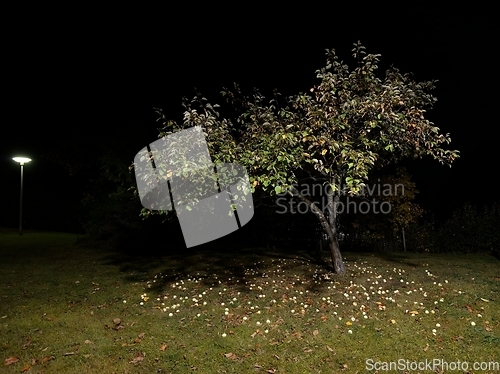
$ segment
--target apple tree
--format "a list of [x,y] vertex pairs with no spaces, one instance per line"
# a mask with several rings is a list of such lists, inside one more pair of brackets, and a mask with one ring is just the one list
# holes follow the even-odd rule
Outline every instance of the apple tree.
[[[219,113],[219,108],[200,96],[186,102],[183,123],[166,120],[162,111],[158,110],[161,126],[160,137],[178,130],[194,126],[202,126],[214,163],[234,162],[246,166],[253,192],[259,189],[269,195],[286,194],[305,203],[317,218],[328,237],[333,269],[338,275],[346,272],[338,242],[337,223],[339,196],[355,196],[363,190],[371,172],[378,168],[401,162],[405,158],[430,157],[444,165],[450,166],[459,156],[459,151],[446,149],[451,140],[449,134],[444,134],[425,116],[437,100],[431,93],[436,81],[415,82],[411,74],[404,74],[394,67],[389,68],[381,78],[378,74],[379,54],[366,54],[363,44],[354,43],[352,53],[357,65],[352,69],[340,59],[334,50],[326,50],[326,65],[315,72],[318,83],[307,91],[282,99],[277,92],[269,101],[258,90],[246,97],[237,86],[222,91],[232,113],[232,121]],[[322,209],[299,186],[304,180],[322,184],[328,189],[326,209]]]

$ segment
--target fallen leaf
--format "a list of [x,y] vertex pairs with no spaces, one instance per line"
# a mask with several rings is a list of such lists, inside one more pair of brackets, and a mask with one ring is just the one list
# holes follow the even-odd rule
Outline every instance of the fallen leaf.
[[19,361],[20,359],[18,357],[10,356],[11,357],[7,357],[4,361],[4,366],[10,365],[15,363]]
[[25,372],[29,370],[31,367],[29,364],[27,364],[22,368],[21,372]]
[[55,358],[55,356],[47,356],[43,357],[40,361],[42,362],[40,363],[45,363]]
[[419,314],[418,311],[411,311],[410,314],[413,315],[418,315]]
[[328,351],[333,352],[335,351],[331,348],[331,347],[327,345],[327,347]]
[[167,344],[163,343],[160,348],[160,351],[165,351],[168,346]]
[[480,298],[481,300],[485,302],[489,302],[489,300],[488,299]]
[[71,351],[73,352],[68,352],[63,354],[63,356],[68,356],[73,355],[77,352]]
[[472,307],[469,305],[465,305],[466,308],[469,313],[472,313],[473,311]]
[[225,357],[231,359],[231,360],[235,360],[237,359],[237,355],[231,352],[229,353],[224,354]]
[[274,369],[270,369],[266,371],[268,372],[266,373],[271,374],[275,374],[276,371]]
[[140,333],[142,334],[139,334],[137,338],[134,341],[134,343],[140,343],[144,337],[145,335],[145,333]]
[[87,344],[93,344],[93,342],[87,339],[87,341],[86,339],[84,343]]
[[128,362],[132,364],[137,364],[143,361],[144,360],[144,356],[140,353],[138,353],[133,359]]
[[319,333],[319,332],[317,329],[313,331],[313,336],[317,336]]

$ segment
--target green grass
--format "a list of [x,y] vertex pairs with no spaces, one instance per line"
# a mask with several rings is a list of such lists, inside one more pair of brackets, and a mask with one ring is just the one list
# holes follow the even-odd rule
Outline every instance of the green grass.
[[[338,278],[307,254],[299,251],[258,249],[230,250],[211,246],[197,252],[184,250],[175,255],[155,256],[145,253],[136,256],[82,247],[76,244],[77,235],[28,231],[21,237],[16,232],[3,229],[0,235],[0,373],[20,373],[25,367],[28,373],[276,373],[375,373],[375,369],[367,371],[366,360],[386,362],[402,359],[418,362],[440,358],[448,362],[469,361],[469,372],[496,372],[472,370],[472,362],[500,362],[500,281],[499,260],[487,255],[375,254],[345,253],[348,276]],[[11,356],[19,358],[18,362],[4,366],[3,361]]]

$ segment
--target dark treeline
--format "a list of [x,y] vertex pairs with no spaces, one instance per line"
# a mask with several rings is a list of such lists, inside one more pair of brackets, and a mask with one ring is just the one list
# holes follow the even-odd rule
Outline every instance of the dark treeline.
[[[500,249],[500,203],[494,203],[484,206],[477,206],[466,202],[463,207],[453,212],[449,218],[440,222],[436,221],[432,212],[425,213],[406,227],[397,229],[386,219],[379,214],[346,214],[339,217],[339,240],[343,251],[403,251],[441,253],[489,253],[498,254]],[[260,245],[286,246],[291,245],[307,246],[311,248],[320,246],[319,242],[322,238],[322,233],[311,214],[289,213],[282,215],[275,213],[260,214],[259,223],[254,225],[262,227],[266,234],[257,235],[260,239]],[[325,242],[322,246],[326,249]]]

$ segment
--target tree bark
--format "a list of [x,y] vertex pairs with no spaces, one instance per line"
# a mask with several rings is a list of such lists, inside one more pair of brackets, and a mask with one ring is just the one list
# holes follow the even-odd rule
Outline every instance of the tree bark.
[[338,195],[333,196],[333,191],[329,191],[332,192],[328,194],[328,203],[327,207],[329,211],[329,224],[331,228],[332,235],[330,239],[331,244],[331,253],[336,273],[343,274],[346,272],[341,253],[340,248],[338,241],[337,222],[337,212],[339,197]]
[[[335,273],[343,276],[346,272],[339,246],[337,238],[337,234],[336,225],[331,225],[332,218],[330,218],[330,223],[326,218],[322,211],[312,202],[309,199],[302,195],[300,193],[296,188],[292,186],[290,191],[293,193],[292,196],[297,197],[308,205],[313,213],[318,218],[323,229],[329,238],[329,245],[332,262],[332,266]],[[335,218],[334,219],[333,223],[336,223]],[[336,206],[334,206],[335,212],[336,210]]]

